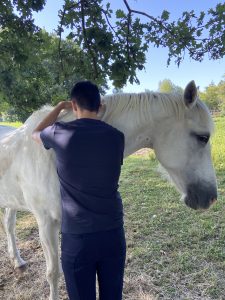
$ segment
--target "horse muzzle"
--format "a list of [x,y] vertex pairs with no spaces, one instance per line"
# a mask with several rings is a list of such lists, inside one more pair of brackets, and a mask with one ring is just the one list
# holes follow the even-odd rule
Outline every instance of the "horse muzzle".
[[199,209],[208,209],[211,205],[215,203],[217,199],[217,190],[216,186],[203,184],[204,185],[198,184],[189,184],[187,188],[187,193],[184,199],[185,204],[191,208],[196,210]]

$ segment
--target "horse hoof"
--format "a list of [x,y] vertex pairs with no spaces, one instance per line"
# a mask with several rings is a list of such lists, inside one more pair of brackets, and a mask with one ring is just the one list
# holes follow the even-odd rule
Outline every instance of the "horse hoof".
[[24,273],[27,267],[27,266],[28,265],[24,264],[20,266],[15,268],[15,271],[16,275],[20,276],[21,275]]

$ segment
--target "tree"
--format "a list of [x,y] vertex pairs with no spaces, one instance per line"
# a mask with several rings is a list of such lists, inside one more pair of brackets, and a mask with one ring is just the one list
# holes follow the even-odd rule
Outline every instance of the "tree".
[[[0,98],[2,103],[6,102],[12,107],[14,112],[20,120],[24,121],[34,110],[47,103],[54,104],[61,100],[68,98],[68,92],[76,80],[84,78],[76,62],[76,58],[80,50],[75,44],[68,41],[62,41],[61,46],[62,50],[61,55],[61,59],[59,59],[58,44],[59,40],[57,36],[51,35],[44,31],[40,31],[30,38],[28,44],[26,39],[20,38],[21,46],[24,42],[28,47],[23,46],[23,56],[15,62],[13,50],[10,47],[14,38],[9,34],[4,46],[10,50],[4,53],[4,59],[0,58],[0,78],[1,96]],[[61,65],[63,63],[63,72]]]
[[2,93],[0,93],[0,118],[1,118],[3,117],[3,113],[9,110],[10,106],[9,105],[4,99],[4,97]]
[[122,94],[123,92],[123,90],[119,88],[114,88],[112,92],[114,94]]
[[220,100],[219,102],[218,91],[217,86],[212,82],[207,88],[206,86],[205,92],[201,93],[200,92],[200,97],[202,101],[204,101],[211,110],[218,110],[219,108]]
[[[170,13],[167,11],[163,11],[162,15],[156,18],[148,13],[134,10],[130,6],[127,0],[120,1],[125,3],[125,10],[117,9],[114,15],[109,2],[104,6],[102,0],[82,0],[77,2],[66,0],[63,8],[60,13],[61,22],[58,30],[59,36],[64,27],[68,27],[72,28],[69,37],[75,41],[88,56],[94,80],[104,78],[106,74],[116,87],[122,87],[127,81],[139,83],[138,79],[136,75],[136,70],[143,70],[146,59],[145,54],[150,44],[157,47],[167,47],[169,51],[168,64],[173,57],[178,66],[183,59],[185,51],[195,60],[201,61],[206,53],[211,59],[217,59],[223,57],[225,52],[225,24],[224,20],[225,4],[218,4],[215,8],[209,9],[207,17],[204,11],[197,17],[193,10],[189,12],[184,12],[177,22],[169,21]],[[142,21],[138,16],[145,16],[147,21]],[[115,16],[117,21],[112,21]]]
[[[122,87],[128,80],[132,83],[139,82],[135,72],[138,70],[143,70],[146,59],[145,54],[150,44],[156,47],[167,47],[169,52],[168,63],[173,58],[178,66],[183,59],[185,51],[193,59],[199,61],[203,60],[205,53],[212,59],[218,59],[223,57],[225,53],[225,21],[224,17],[225,9],[225,3],[218,3],[215,7],[210,9],[207,13],[202,12],[197,16],[193,10],[189,12],[185,11],[177,21],[170,21],[170,13],[164,9],[161,16],[155,17],[145,12],[132,9],[127,0],[121,0],[125,8],[124,10],[118,9],[113,13],[109,2],[104,4],[102,0],[82,0],[78,1],[70,0],[65,0],[64,4],[59,13],[60,21],[57,32],[59,39],[59,52],[62,52],[61,46],[62,34],[65,28],[69,31],[68,38],[81,48],[81,52],[78,58],[79,64],[84,70],[85,77],[92,80],[101,85],[106,85],[108,79],[112,80],[115,87]],[[0,18],[0,25],[4,28],[9,28],[18,31],[36,32],[38,29],[34,24],[32,17],[32,12],[42,10],[46,1],[42,0],[31,1],[7,0],[2,0],[0,6],[1,15]],[[19,12],[19,16],[15,13],[15,9]]]
[[165,79],[159,82],[159,86],[158,90],[159,92],[168,93],[173,93],[171,92],[179,93],[183,93],[183,89],[180,87],[175,85],[172,81],[168,79]]
[[[218,96],[220,101],[220,105],[219,106],[222,111],[225,112],[225,80],[221,80],[218,85]],[[225,79],[225,74],[224,77]]]
[[[168,47],[168,65],[173,58],[178,66],[186,53],[194,60],[201,61],[206,53],[212,59],[218,59],[223,57],[225,53],[225,3],[219,3],[206,13],[202,12],[197,16],[193,10],[189,12],[183,12],[182,16],[176,21],[170,21],[170,13],[164,10],[161,16],[155,17],[145,12],[132,9],[127,0],[121,0],[124,5],[124,10],[119,9],[112,11],[110,3],[106,3],[101,0],[64,0],[64,4],[59,13],[60,20],[56,37],[45,34],[34,24],[33,13],[42,10],[46,4],[46,0],[1,0],[0,5],[0,82],[1,92],[4,96],[4,100],[12,105],[19,116],[23,119],[35,109],[44,103],[49,102],[54,103],[58,101],[61,96],[66,97],[66,90],[75,79],[88,79],[93,81],[101,87],[102,92],[106,90],[108,80],[112,81],[115,88],[121,88],[129,81],[130,83],[139,82],[135,72],[143,69],[146,61],[146,53],[150,44],[156,47]],[[66,38],[62,35],[65,29],[69,32]]]
[[221,80],[218,85],[216,85],[212,82],[209,86],[207,86],[203,92],[200,92],[200,97],[208,106],[211,110],[219,110],[225,112],[225,81],[223,80]]

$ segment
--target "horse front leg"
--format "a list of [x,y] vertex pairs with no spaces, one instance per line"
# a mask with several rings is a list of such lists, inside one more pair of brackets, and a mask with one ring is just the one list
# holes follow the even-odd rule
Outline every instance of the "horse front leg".
[[26,262],[21,257],[16,245],[15,227],[16,225],[16,215],[17,211],[13,209],[7,208],[6,207],[4,214],[3,224],[7,238],[8,250],[9,256],[12,261],[13,264],[15,269],[21,272],[25,270]]
[[38,225],[39,229],[39,234],[46,261],[46,265],[47,269],[46,275],[50,288],[50,293],[49,300],[58,300],[58,282],[60,274],[59,265],[59,255],[58,251],[59,239],[59,221],[53,219],[48,215],[44,214],[40,214],[37,218]]

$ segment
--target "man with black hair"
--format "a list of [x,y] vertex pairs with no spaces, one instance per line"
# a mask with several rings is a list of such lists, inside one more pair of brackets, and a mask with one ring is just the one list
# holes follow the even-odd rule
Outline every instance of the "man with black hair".
[[[53,149],[56,155],[56,164],[60,185],[62,208],[62,223],[61,227],[62,237],[61,248],[62,252],[61,257],[68,295],[70,300],[96,300],[96,273],[98,278],[100,300],[122,300],[123,279],[126,251],[126,244],[123,223],[123,210],[122,201],[118,189],[118,182],[123,161],[124,143],[124,134],[115,128],[100,120],[97,115],[101,105],[98,87],[89,81],[77,82],[71,92],[71,101],[61,101],[37,127],[32,134],[33,140],[43,144],[46,149]],[[77,119],[70,122],[56,122],[57,117],[62,109],[72,109]]]

